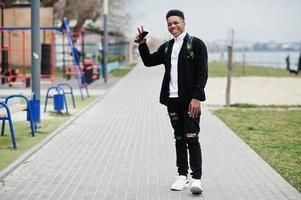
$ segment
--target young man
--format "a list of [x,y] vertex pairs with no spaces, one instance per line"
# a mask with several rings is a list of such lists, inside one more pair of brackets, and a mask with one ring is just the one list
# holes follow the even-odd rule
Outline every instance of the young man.
[[195,194],[200,194],[203,190],[201,185],[202,167],[202,157],[200,144],[198,139],[198,135],[200,130],[199,126],[201,110],[200,102],[205,100],[205,95],[204,90],[206,83],[208,74],[207,59],[207,52],[205,44],[199,39],[188,35],[185,31],[185,20],[183,12],[179,10],[170,10],[166,16],[168,30],[174,38],[159,47],[157,51],[151,54],[146,43],[146,39],[141,37],[144,28],[138,29],[139,33],[136,38],[139,45],[139,49],[140,55],[145,66],[149,67],[161,64],[165,64],[165,72],[162,85],[160,97],[160,103],[166,105],[172,126],[174,130],[178,172],[179,176],[174,184],[170,188],[178,191],[184,189],[188,181],[187,177],[188,173],[188,161],[187,148],[189,153],[189,163],[192,171],[190,185],[190,191]]

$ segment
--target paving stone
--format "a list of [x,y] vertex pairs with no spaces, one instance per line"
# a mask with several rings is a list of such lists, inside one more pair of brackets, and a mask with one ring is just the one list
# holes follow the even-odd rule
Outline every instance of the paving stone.
[[200,141],[202,146],[204,171],[203,180],[204,194],[199,196],[192,195],[187,188],[180,192],[170,191],[170,185],[175,181],[176,173],[175,148],[172,129],[168,117],[166,108],[158,103],[160,86],[163,75],[163,67],[147,69],[140,64],[126,77],[115,85],[108,94],[79,117],[48,143],[8,176],[0,186],[0,199],[12,200],[19,199],[101,199],[153,200],[202,199],[208,200],[239,199],[301,199],[300,193],[290,185],[222,122],[206,110],[205,103],[202,110]]

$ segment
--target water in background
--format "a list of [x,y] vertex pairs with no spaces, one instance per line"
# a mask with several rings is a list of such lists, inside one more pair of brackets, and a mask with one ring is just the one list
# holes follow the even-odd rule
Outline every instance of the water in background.
[[[267,52],[261,52],[255,51],[257,52],[245,52],[245,58],[246,64],[267,67],[274,67],[286,69],[286,63],[285,59],[288,54],[290,57],[290,69],[297,69],[300,52],[296,51],[289,51]],[[212,53],[208,52],[208,58],[209,62],[212,61],[226,61],[227,59],[227,52],[217,53]],[[234,54],[233,59],[235,63],[243,63],[243,52],[234,52]]]

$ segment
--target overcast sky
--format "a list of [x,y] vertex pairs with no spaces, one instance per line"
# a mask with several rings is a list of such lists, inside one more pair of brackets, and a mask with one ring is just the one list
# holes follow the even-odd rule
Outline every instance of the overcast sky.
[[228,38],[228,33],[229,29],[233,28],[235,32],[235,37],[237,40],[256,41],[268,41],[275,40],[279,42],[286,41],[301,41],[301,0],[129,0],[129,8],[131,9],[132,17],[129,34],[135,36],[137,31],[136,27],[140,25],[144,25],[145,29],[150,32],[150,36],[156,37],[159,39],[165,39],[169,37],[166,24],[165,16],[167,11],[174,8],[183,10],[186,18],[186,30],[192,35],[199,37],[205,41],[212,41],[218,39],[224,40]]

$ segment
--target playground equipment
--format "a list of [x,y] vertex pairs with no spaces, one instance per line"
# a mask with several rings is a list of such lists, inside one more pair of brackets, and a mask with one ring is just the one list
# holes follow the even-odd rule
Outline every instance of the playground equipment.
[[76,77],[80,90],[82,100],[84,97],[83,98],[82,88],[85,88],[86,90],[87,96],[89,96],[87,85],[88,85],[86,81],[81,68],[80,67],[80,59],[78,54],[78,50],[76,49],[72,40],[71,30],[70,29],[67,18],[65,17],[64,16],[63,22],[64,22],[63,24],[65,28],[67,36],[68,36],[67,38],[72,52],[73,58],[74,69],[76,73]]
[[[31,131],[33,138],[35,135],[35,130],[33,114],[33,109],[30,103],[30,99],[29,101],[28,98],[23,95],[19,94],[15,95],[11,95],[5,98],[5,104],[7,104],[10,99],[17,98],[21,98],[25,100],[26,104],[27,117],[29,122],[30,122]],[[2,129],[1,136],[5,135],[4,134],[5,125],[5,121],[3,121],[2,125]]]
[[[63,89],[56,86],[53,86],[48,88],[45,100],[45,104],[44,111],[45,113],[47,108],[48,103],[48,99],[53,99],[54,109],[55,110],[59,113],[64,109],[64,103],[66,108],[66,113],[68,113],[68,108],[66,98]],[[56,93],[52,94],[52,92],[53,91]]]
[[65,95],[68,94],[72,95],[71,96],[72,101],[73,105],[73,108],[76,108],[75,103],[74,95],[73,93],[73,89],[71,85],[67,83],[61,83],[57,85],[57,87],[62,88]]
[[[88,91],[87,85],[88,85],[83,72],[80,62],[78,51],[75,46],[72,39],[72,35],[67,18],[65,17],[63,20],[63,25],[60,27],[41,27],[41,30],[46,31],[56,31],[65,32],[71,52],[73,64],[72,68],[76,77],[77,81],[80,91],[82,100],[84,98],[82,89],[86,89],[87,96],[89,96]],[[5,67],[5,63],[2,63],[1,73],[0,78],[2,81],[2,83],[6,81],[10,84],[18,78],[21,78],[23,81],[28,82],[30,75],[25,72],[21,74],[19,69],[13,69],[12,65]],[[1,27],[0,31],[8,31],[9,33],[12,31],[24,31],[32,29],[29,27]],[[1,49],[7,52],[7,60],[11,62],[5,62],[9,65],[8,63],[12,63],[12,52],[13,48],[9,47]],[[47,77],[54,79],[54,56],[53,50],[54,52],[54,47],[52,46],[51,54],[52,56],[51,67],[52,65],[51,71],[51,75]],[[24,60],[27,58],[25,50],[29,51],[30,50],[23,45],[22,50],[23,51],[22,58]],[[8,46],[10,43],[10,36],[8,40]],[[42,76],[43,78],[43,69],[42,71]],[[21,49],[15,49],[19,51]],[[52,38],[54,41],[54,36]],[[54,42],[51,43],[54,45]],[[43,58],[42,61],[43,64]],[[43,46],[42,49],[43,51]]]
[[[30,45],[26,38],[28,38],[30,33],[30,29],[23,27],[11,27],[9,28],[0,28],[2,33],[6,38],[6,43],[3,48],[0,48],[3,63],[1,64],[0,75],[2,84],[8,83],[11,86],[17,81],[25,82],[26,87],[30,86],[30,67],[31,50]],[[54,61],[55,57],[54,52],[54,32],[52,31],[48,34],[47,38],[46,34],[43,34],[43,42],[41,46],[41,78],[48,79],[52,82],[54,82]],[[48,38],[50,38],[50,44],[45,43]],[[45,28],[43,31],[45,33]]]
[[[61,83],[56,86],[49,87],[47,91],[45,101],[44,112],[46,112],[47,107],[48,103],[48,99],[53,99],[54,106],[54,110],[55,110],[59,113],[64,109],[64,105],[65,105],[66,111],[67,114],[68,112],[68,107],[67,102],[66,95],[71,95],[72,105],[73,103],[73,108],[76,108],[75,103],[75,101],[73,93],[73,89],[71,85],[67,83]],[[53,92],[52,91],[56,92],[53,94],[52,94]]]
[[13,125],[11,117],[10,111],[8,107],[5,103],[1,102],[0,103],[0,107],[3,107],[5,109],[6,113],[4,116],[0,116],[0,120],[2,120],[1,135],[2,136],[3,136],[4,130],[4,126],[6,119],[9,122],[11,137],[14,150],[15,149],[17,148],[15,136],[14,131]]
[[14,94],[16,95],[11,95],[5,98],[5,102],[0,102],[0,108],[4,109],[5,111],[5,113],[0,116],[0,120],[2,120],[1,132],[1,136],[4,136],[5,128],[5,122],[8,121],[10,129],[11,136],[13,147],[15,150],[17,148],[15,134],[10,110],[8,105],[9,101],[15,98],[19,98],[24,99],[26,103],[27,119],[30,123],[30,125],[32,137],[35,137],[36,127],[36,123],[34,115],[34,108],[31,102],[33,100],[28,100],[28,98],[23,95],[19,94]]

